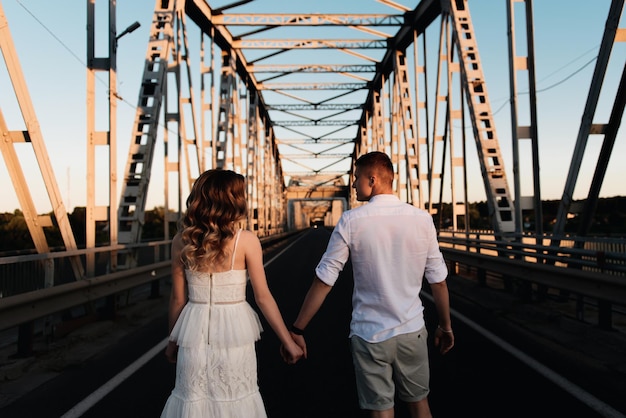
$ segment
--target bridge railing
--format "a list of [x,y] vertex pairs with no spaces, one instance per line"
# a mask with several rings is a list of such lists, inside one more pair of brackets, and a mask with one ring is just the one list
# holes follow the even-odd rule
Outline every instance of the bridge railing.
[[[43,254],[32,254],[0,257],[0,332],[18,327],[18,349],[21,355],[28,355],[32,346],[32,340],[34,332],[49,332],[50,322],[60,321],[58,313],[82,307],[81,311],[84,316],[98,307],[107,316],[113,315],[115,310],[125,302],[132,303],[132,297],[115,298],[116,295],[128,295],[136,289],[149,287],[148,292],[140,292],[143,296],[154,297],[159,296],[160,282],[170,277],[171,265],[170,252],[171,240],[162,240],[133,245],[120,245],[70,251],[62,251]],[[93,253],[97,259],[97,276],[78,280],[74,279],[69,259],[78,256],[83,257]],[[113,272],[107,271],[111,259],[121,253],[133,251],[138,264],[135,268]],[[292,231],[259,238],[263,248],[267,248],[302,231]]]
[[[553,290],[584,300],[594,300],[599,312],[599,324],[610,329],[615,306],[626,307],[626,244],[624,240],[609,239],[561,240],[559,247],[550,245],[550,237],[544,237],[538,245],[536,238],[527,236],[514,240],[499,240],[484,231],[467,234],[444,231],[439,238],[442,251],[453,272],[473,276],[484,286],[490,281],[498,281],[506,288],[530,295],[534,286],[536,295],[546,295]],[[129,270],[103,273],[92,278],[73,280],[69,258],[95,252],[101,270],[119,251],[130,251],[132,246],[99,247],[95,249],[4,257],[0,258],[0,286],[16,289],[21,285],[25,291],[14,293],[5,290],[0,298],[0,331],[20,326],[20,335],[25,339],[32,338],[33,327],[24,325],[77,306],[86,306],[143,286],[156,286],[170,275],[169,240],[136,245],[139,266]],[[260,238],[265,249],[276,242],[299,232],[293,232]],[[52,286],[44,287],[47,273],[53,275]]]
[[[549,297],[565,302],[574,301],[577,319],[584,319],[586,309],[590,307],[597,313],[598,326],[610,330],[613,326],[615,313],[626,314],[626,240],[613,238],[583,238],[570,237],[558,241],[545,235],[540,241],[534,237],[522,236],[515,239],[499,240],[489,233],[481,232],[468,234],[446,231],[439,236],[441,249],[453,273],[475,279],[480,285],[500,288],[515,293],[525,299],[535,299],[542,300]],[[549,243],[559,242],[558,246]]]
[[[22,293],[35,291],[70,283],[76,281],[71,264],[70,259],[79,255],[84,264],[86,256],[93,256],[96,260],[94,277],[98,277],[115,272],[111,269],[112,261],[116,258],[132,252],[137,267],[153,264],[170,259],[171,240],[161,240],[141,243],[100,247],[67,251],[54,251],[42,254],[33,253],[4,256],[0,256],[0,299],[17,295]],[[261,237],[260,240],[263,246],[267,246],[275,242],[286,238],[300,231],[294,230]]]
[[553,237],[545,235],[539,240],[533,235],[509,236],[504,240],[499,240],[491,233],[484,231],[466,233],[464,232],[442,231],[439,236],[439,240],[442,246],[475,253],[521,260],[526,262],[551,265],[626,277],[626,238],[586,237],[577,237],[569,236],[563,239],[558,239],[559,245],[551,245],[557,240]]
[[67,251],[57,251],[41,254],[28,254],[0,257],[0,298],[5,298],[27,292],[36,291],[76,281],[71,265],[70,259],[79,256],[83,262],[87,256],[93,256],[96,260],[95,277],[110,273],[111,262],[115,257],[132,252],[136,254],[137,266],[141,266],[169,259],[170,240],[163,240],[135,244],[108,246]]

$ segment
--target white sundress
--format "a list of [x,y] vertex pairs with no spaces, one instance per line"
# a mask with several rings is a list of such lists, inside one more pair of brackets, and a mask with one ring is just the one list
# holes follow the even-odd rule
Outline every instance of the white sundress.
[[230,271],[213,273],[185,270],[188,289],[188,300],[172,330],[169,339],[178,345],[175,386],[164,407],[161,418],[227,418],[266,418],[266,412],[258,387],[255,342],[259,339],[262,328],[258,315],[246,301],[247,270],[234,270],[234,258],[241,229],[236,236]]

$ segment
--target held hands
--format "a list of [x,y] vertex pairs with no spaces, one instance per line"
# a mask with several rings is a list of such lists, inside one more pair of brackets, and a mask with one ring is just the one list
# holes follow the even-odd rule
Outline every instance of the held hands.
[[280,351],[281,355],[283,359],[287,364],[292,365],[298,362],[303,356],[306,358],[306,351],[301,348],[302,346],[296,342],[293,338],[295,336],[291,333],[292,340],[285,344],[281,344]]
[[435,331],[434,343],[436,347],[439,347],[440,354],[445,354],[453,348],[455,338],[452,329],[447,330],[443,328],[439,325]]
[[280,350],[283,360],[289,364],[295,364],[301,357],[307,358],[307,351],[306,342],[303,335],[304,331],[292,325],[289,329],[289,333],[291,340],[286,344],[281,345]]

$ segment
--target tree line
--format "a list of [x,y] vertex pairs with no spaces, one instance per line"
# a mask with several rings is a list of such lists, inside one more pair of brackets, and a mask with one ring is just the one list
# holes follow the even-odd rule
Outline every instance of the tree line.
[[[604,236],[623,237],[626,233],[626,197],[619,196],[599,199],[590,234],[598,236]],[[0,213],[0,253],[5,256],[22,252],[30,252],[35,248],[22,212],[18,208],[12,213]],[[156,207],[151,210],[145,211],[145,221],[142,232],[142,240],[147,241],[164,239],[164,207]],[[487,202],[476,202],[469,204],[468,216],[470,229],[477,230],[488,230],[492,229]],[[84,248],[86,240],[86,207],[76,207],[73,212],[68,215],[78,248]],[[543,232],[551,233],[555,222],[560,200],[550,200],[542,202]],[[64,243],[52,212],[48,215],[53,219],[53,226],[45,229],[47,241],[51,248],[64,248]],[[446,229],[452,226],[452,205],[444,203],[439,215],[435,215],[435,224],[442,229]],[[98,222],[96,226],[96,242],[98,246],[109,244],[109,235],[106,222]],[[565,229],[566,233],[577,233],[579,225],[579,216],[575,214],[568,219]],[[524,230],[535,231],[534,223],[535,219],[533,211],[524,211]],[[463,217],[457,224],[457,228],[463,230],[465,226]],[[172,224],[169,229],[172,236],[176,231],[176,226]]]
[[[5,256],[14,253],[31,250],[35,248],[23,214],[21,210],[17,209],[12,213],[0,213],[0,254]],[[146,241],[164,240],[164,207],[155,207],[154,209],[145,211],[142,239]],[[84,248],[86,244],[86,207],[76,207],[72,213],[68,213],[68,217],[78,248]],[[64,242],[52,211],[48,215],[52,218],[53,226],[44,230],[48,244],[52,248],[64,248]],[[96,222],[96,246],[108,245],[110,240],[107,222]],[[172,237],[176,230],[176,225],[170,225],[170,233]]]

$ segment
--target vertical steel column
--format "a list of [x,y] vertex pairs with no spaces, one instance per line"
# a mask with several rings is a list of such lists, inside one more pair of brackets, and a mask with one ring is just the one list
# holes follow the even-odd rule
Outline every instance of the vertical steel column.
[[[423,192],[427,191],[430,183],[429,175],[430,171],[430,145],[428,140],[429,124],[430,117],[428,106],[428,85],[426,69],[427,61],[426,36],[425,32],[421,34],[422,46],[422,62],[420,65],[420,51],[418,45],[418,33],[414,30],[413,51],[414,58],[415,108],[415,132],[417,143],[416,147],[417,159],[417,200],[420,208],[426,209],[426,204]],[[420,123],[424,120],[424,126]],[[423,118],[420,116],[423,112]]]
[[245,89],[245,85],[241,83],[235,72],[235,82],[233,94],[233,107],[234,113],[232,116],[232,126],[231,147],[232,169],[238,173],[245,173],[245,168],[243,164],[243,155],[244,151],[243,142],[243,136],[246,131],[247,122],[245,106],[247,94],[242,94],[241,99],[243,99],[244,106],[240,100],[239,88],[240,86]]
[[[159,118],[161,113],[170,53],[174,43],[175,0],[167,1],[156,0],[154,15],[150,31],[150,37],[147,48],[144,67],[131,139],[125,168],[124,181],[119,207],[119,241],[124,244],[139,243],[144,220],[146,200],[159,124]],[[135,265],[134,254],[128,254],[128,258],[124,262],[126,269]]]
[[454,231],[458,230],[458,218],[462,215],[466,217],[466,202],[464,197],[461,206],[458,201],[457,190],[457,173],[460,169],[463,180],[462,184],[465,184],[464,178],[465,174],[463,169],[465,166],[464,151],[459,157],[455,145],[455,122],[461,122],[463,118],[462,106],[463,96],[459,95],[459,107],[455,109],[454,93],[454,80],[458,79],[460,86],[460,67],[459,63],[454,61],[454,56],[451,48],[447,51],[450,53],[447,68],[447,84],[448,88],[447,97],[447,106],[446,110],[447,116],[447,140],[449,152],[450,178],[451,189],[452,221],[452,227]]
[[236,112],[234,99],[237,93],[236,68],[236,54],[231,50],[221,52],[222,61],[221,72],[219,106],[219,111],[217,123],[217,131],[215,137],[215,146],[213,151],[214,155],[216,168],[227,168],[228,152],[228,147],[232,142],[235,130],[235,118]]
[[[109,58],[95,58],[95,29],[96,23],[95,0],[87,0],[87,156],[87,193],[86,216],[86,248],[96,248],[96,227],[98,221],[108,221],[109,227],[109,245],[116,246],[118,237],[117,204],[117,143],[116,139],[117,127],[117,109],[116,52],[117,48],[116,27],[116,1],[108,0],[108,29]],[[96,179],[96,147],[104,147],[108,150],[109,196],[109,206],[96,206],[96,199],[97,184]],[[96,75],[99,71],[108,73],[108,131],[96,131],[96,104],[97,98],[95,85]],[[86,277],[93,277],[95,273],[95,253],[86,253]],[[117,252],[111,252],[109,266],[110,271],[117,271]]]
[[386,121],[384,101],[385,97],[385,81],[384,77],[381,77],[381,83],[380,90],[374,92],[373,97],[372,121],[373,129],[373,149],[370,151],[380,151],[385,152],[387,140]]
[[[271,234],[271,219],[270,221],[272,200],[271,201],[272,182],[274,181],[273,174],[272,158],[273,154],[272,144],[274,141],[274,133],[271,129],[265,140],[263,167],[264,167],[262,191],[263,189],[262,204],[262,216],[263,230],[262,232],[263,236]],[[261,218],[261,214],[259,214],[259,218]]]
[[[177,117],[179,136],[183,150],[183,160],[187,176],[187,186],[190,188],[202,167],[200,153],[201,149],[198,145],[200,135],[196,115],[196,103],[193,85],[193,77],[191,71],[191,66],[186,24],[186,17],[183,7],[177,10],[176,52],[172,55],[176,58],[173,64],[175,71],[178,107]],[[191,128],[188,129],[187,120],[191,121]],[[188,118],[184,117],[187,113],[191,116]],[[196,155],[192,160],[191,153]],[[178,176],[183,177],[179,171]],[[178,193],[181,194],[180,188]]]
[[389,88],[389,118],[389,130],[390,146],[389,155],[394,168],[395,173],[393,187],[396,194],[399,199],[404,201],[408,201],[404,195],[406,191],[406,173],[402,158],[403,151],[400,144],[401,116],[399,92],[397,86],[397,75],[395,73],[388,78]]
[[[533,206],[535,217],[535,230],[538,243],[542,242],[543,228],[543,222],[539,175],[538,134],[537,122],[536,89],[534,61],[534,36],[532,6],[532,0],[507,0],[507,7],[510,85],[511,95],[511,116],[515,209],[515,231],[517,236],[523,232],[523,203],[521,193],[521,181],[519,143],[520,139],[531,139],[533,170]],[[529,90],[530,125],[520,127],[518,117],[518,104],[517,75],[518,71],[527,71]],[[518,56],[516,52],[516,44],[514,2],[525,2],[527,56]]]
[[[182,177],[180,176],[181,164],[181,145],[179,117],[176,112],[170,111],[170,100],[168,100],[170,86],[170,74],[173,74],[175,88],[180,84],[180,74],[178,62],[178,54],[180,50],[178,42],[180,38],[176,36],[178,29],[178,12],[172,15],[171,29],[170,52],[165,58],[167,60],[162,63],[164,74],[160,87],[162,96],[158,98],[162,103],[164,119],[163,120],[163,163],[164,169],[163,173],[164,189],[163,200],[164,198],[164,215],[168,225],[167,232],[169,235],[169,222],[176,222],[176,218],[170,217],[171,209],[170,195],[172,174],[176,189],[179,191],[175,205],[179,208],[178,213],[182,213],[182,197],[180,191],[182,184]],[[174,154],[172,157],[170,134],[176,131],[174,146]],[[170,129],[169,122],[176,122],[176,129]],[[179,98],[175,94],[176,102],[180,107]],[[164,235],[166,230],[164,227]]]
[[400,187],[406,191],[407,202],[418,207],[422,204],[419,198],[419,190],[421,186],[419,182],[419,151],[418,136],[416,128],[415,117],[412,104],[413,100],[409,84],[406,57],[404,51],[395,51],[394,69],[395,81],[395,96],[397,102],[400,126],[399,133],[401,137],[401,145],[403,146],[405,170],[403,175],[398,173],[399,177]]
[[[209,46],[207,50],[205,43],[206,35],[204,31],[200,31],[200,72],[201,94],[201,130],[200,141],[198,145],[200,150],[200,171],[203,172],[209,168],[215,166],[215,162],[213,152],[214,147],[213,142],[215,138],[213,134],[216,130],[216,106],[214,106],[215,94],[215,48],[213,40],[214,33],[214,29],[212,26],[209,33]],[[209,77],[209,83],[206,82],[206,77]],[[207,141],[207,132],[209,136]],[[209,151],[209,156],[206,155]]]
[[460,60],[460,65],[462,84],[465,88],[466,99],[470,113],[476,143],[481,165],[481,171],[494,231],[497,235],[514,231],[515,216],[514,209],[514,202],[511,200],[503,158],[501,154],[494,121],[488,96],[487,89],[467,0],[442,0],[443,13],[450,15],[454,33],[454,39]]
[[[624,0],[612,0],[600,48],[579,130],[576,143],[563,194],[558,209],[556,221],[553,232],[555,239],[552,244],[557,246],[564,232],[568,212],[573,199],[573,194],[578,176],[579,168],[583,158],[586,145],[590,134],[604,132],[602,125],[594,125],[593,121],[606,71],[614,42],[618,33],[619,20],[624,6]],[[599,185],[597,180],[594,184],[594,190],[590,192],[590,198],[596,199],[599,192]],[[599,160],[598,165],[605,165],[606,161]],[[600,158],[608,158],[603,151]],[[613,129],[617,130],[615,119]]]
[[247,197],[248,208],[247,227],[255,232],[258,228],[257,220],[255,216],[255,210],[258,206],[256,201],[257,193],[256,189],[258,162],[257,157],[260,149],[259,142],[259,128],[258,93],[254,91],[248,91],[248,124],[247,147],[246,169]]
[[[439,158],[437,154],[439,146],[445,146],[445,137],[447,130],[447,123],[440,124],[440,121],[442,108],[447,109],[448,96],[443,94],[442,78],[444,75],[444,67],[447,67],[451,54],[449,51],[450,47],[449,22],[447,16],[442,16],[440,26],[438,57],[435,91],[435,106],[433,120],[433,130],[430,148],[430,155],[428,191],[428,210],[432,215],[441,213],[441,199],[439,199],[439,205],[435,206],[434,199],[435,185],[436,181],[439,186],[440,192],[443,188],[443,163],[445,155],[441,157],[441,166],[437,164]],[[436,167],[440,167],[438,172]]]

